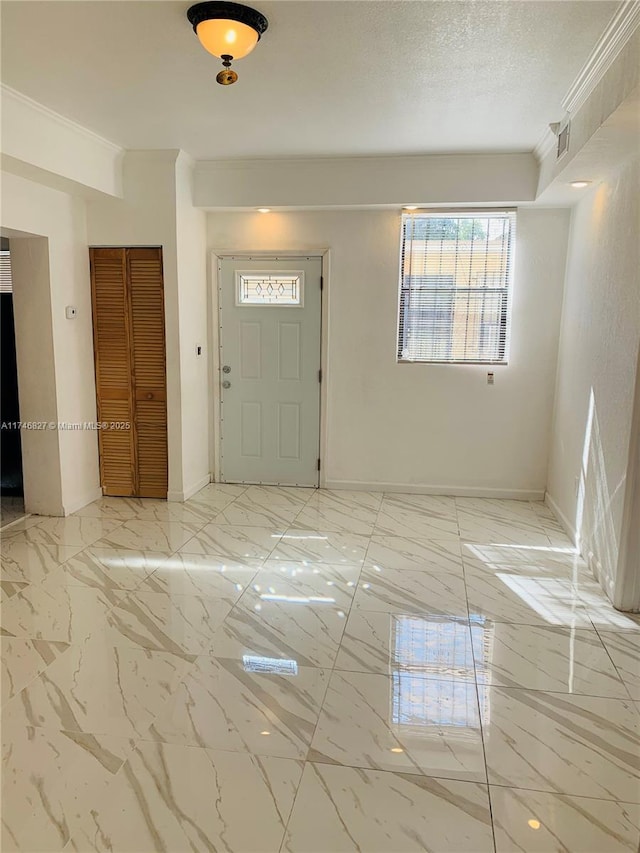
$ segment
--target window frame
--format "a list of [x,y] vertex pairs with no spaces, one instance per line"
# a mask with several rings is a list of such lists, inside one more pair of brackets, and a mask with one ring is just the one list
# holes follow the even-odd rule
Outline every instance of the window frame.
[[[517,225],[517,208],[501,206],[496,207],[426,208],[409,212],[404,210],[401,216],[400,235],[398,298],[398,309],[396,329],[396,364],[467,365],[509,366],[512,320],[512,302],[514,283]],[[489,218],[493,216],[509,216],[510,226],[507,256],[506,287],[486,288],[486,291],[502,294],[498,325],[493,327],[499,329],[499,359],[415,358],[402,357],[403,339],[407,329],[407,321],[403,317],[403,309],[406,315],[409,311],[409,305],[403,308],[404,282],[405,224],[407,220],[421,216],[436,219],[461,218],[476,219]],[[481,289],[470,287],[452,287],[449,292],[443,287],[440,293],[450,292],[454,298],[456,290],[462,293]],[[479,338],[487,332],[481,328],[490,324],[480,323]]]

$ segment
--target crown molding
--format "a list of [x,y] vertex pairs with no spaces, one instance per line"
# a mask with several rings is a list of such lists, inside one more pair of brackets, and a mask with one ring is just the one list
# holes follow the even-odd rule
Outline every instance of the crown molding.
[[568,113],[573,114],[582,106],[609,69],[618,55],[640,24],[640,0],[623,0],[607,27],[593,49],[588,59],[571,86],[562,102],[563,109]]
[[[632,36],[640,23],[640,0],[623,0],[593,49],[583,67],[571,85],[561,103],[563,111],[562,121],[576,113],[585,102],[611,66],[622,49]],[[557,137],[547,126],[533,151],[538,162],[542,162],[554,148]]]
[[83,136],[93,142],[110,151],[115,155],[120,154],[124,151],[122,147],[92,131],[79,123],[67,118],[5,84],[0,84],[0,88],[2,100],[11,100],[22,105],[65,128]]

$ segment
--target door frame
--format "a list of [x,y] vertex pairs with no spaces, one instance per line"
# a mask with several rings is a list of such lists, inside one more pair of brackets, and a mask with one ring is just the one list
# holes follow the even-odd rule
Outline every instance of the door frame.
[[320,387],[320,444],[319,451],[321,463],[319,475],[319,488],[326,488],[326,462],[328,454],[328,421],[329,331],[330,249],[325,247],[306,250],[267,250],[249,251],[245,249],[213,249],[210,256],[210,306],[208,311],[210,327],[209,339],[211,343],[209,363],[210,413],[211,421],[209,426],[211,482],[219,482],[221,449],[221,380],[220,342],[219,263],[222,259],[255,260],[269,260],[305,258],[319,258],[321,262],[321,272],[323,284],[321,295],[321,342],[320,361],[322,376]]

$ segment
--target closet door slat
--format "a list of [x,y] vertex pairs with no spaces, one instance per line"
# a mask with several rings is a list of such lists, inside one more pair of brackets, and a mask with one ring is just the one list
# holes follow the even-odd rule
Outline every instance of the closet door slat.
[[129,327],[130,310],[128,302],[126,254],[124,249],[91,248],[90,253],[93,314],[94,349],[96,380],[98,421],[103,424],[130,424],[128,429],[99,429],[98,434],[101,484],[105,495],[116,496],[131,496],[137,493],[137,467],[135,437],[133,389],[131,379],[131,357]]
[[135,406],[135,421],[137,438],[138,492],[139,497],[166,498],[168,481],[165,340],[163,272],[161,248],[132,248],[127,250],[128,260],[128,273],[131,307],[131,344],[133,363]]

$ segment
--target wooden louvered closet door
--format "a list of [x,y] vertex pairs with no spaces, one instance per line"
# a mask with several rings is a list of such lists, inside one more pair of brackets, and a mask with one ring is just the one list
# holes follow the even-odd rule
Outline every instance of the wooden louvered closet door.
[[95,248],[90,250],[98,417],[102,423],[131,423],[131,430],[108,429],[99,431],[101,485],[104,495],[167,498],[167,444],[166,381],[162,252],[161,248]]

